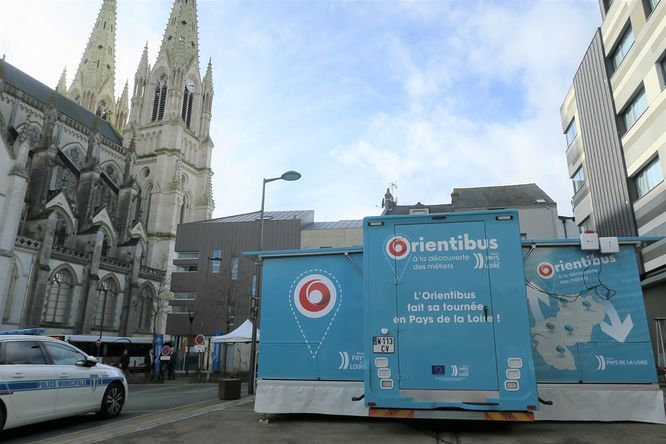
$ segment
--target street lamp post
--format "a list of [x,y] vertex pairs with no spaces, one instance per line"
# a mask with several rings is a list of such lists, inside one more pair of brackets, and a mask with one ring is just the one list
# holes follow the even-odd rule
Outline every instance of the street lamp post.
[[100,331],[97,343],[97,354],[98,360],[100,357],[100,352],[102,340],[105,314],[106,310],[107,294],[108,290],[106,282],[103,282],[98,289],[98,303],[99,301],[99,294],[103,292],[103,303],[102,310],[100,327]]
[[[254,390],[256,371],[257,330],[261,298],[262,276],[262,261],[260,258],[257,263],[257,279],[256,294],[253,298],[253,304],[251,304],[252,331],[250,365],[250,376],[248,386],[248,394],[254,394]],[[260,214],[260,222],[259,251],[263,251],[264,223],[265,188],[267,183],[278,180],[293,181],[297,180],[301,178],[301,174],[295,171],[290,170],[277,177],[267,179],[263,178],[261,207]]]
[[[189,377],[189,348],[190,350],[189,342],[189,338],[186,344],[185,368],[185,375]],[[190,325],[189,332],[190,339],[192,337],[193,333],[192,334],[193,328],[193,322],[196,317],[196,312],[192,314],[192,311],[188,311],[188,317]]]

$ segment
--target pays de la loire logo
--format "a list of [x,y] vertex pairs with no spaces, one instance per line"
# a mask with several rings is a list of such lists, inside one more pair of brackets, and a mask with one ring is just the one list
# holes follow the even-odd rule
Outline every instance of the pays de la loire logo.
[[554,266],[551,263],[547,262],[542,262],[537,265],[537,273],[541,278],[548,279],[552,278],[554,274],[555,270]]
[[389,238],[386,242],[385,247],[386,253],[390,259],[399,260],[406,258],[410,252],[410,242],[404,236],[396,235]]
[[337,296],[337,290],[331,279],[321,274],[309,274],[301,279],[296,285],[293,295],[294,305],[301,314],[309,318],[320,318],[330,313],[336,304]]

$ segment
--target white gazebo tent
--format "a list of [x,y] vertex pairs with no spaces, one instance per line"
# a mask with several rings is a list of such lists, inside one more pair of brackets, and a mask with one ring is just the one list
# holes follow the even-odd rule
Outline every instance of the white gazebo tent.
[[[212,337],[211,341],[214,343],[247,343],[251,342],[252,336],[252,330],[253,326],[252,322],[248,319],[241,325],[237,328],[231,332],[225,335]],[[257,342],[259,339],[259,329],[257,329]]]
[[[245,372],[249,370],[249,358],[251,351],[250,345],[252,338],[252,331],[253,325],[250,320],[247,320],[233,331],[225,335],[212,337],[210,341],[214,344],[222,344],[224,350],[223,357],[223,374],[228,370],[233,375],[239,372]],[[259,329],[257,329],[257,341],[259,341]]]

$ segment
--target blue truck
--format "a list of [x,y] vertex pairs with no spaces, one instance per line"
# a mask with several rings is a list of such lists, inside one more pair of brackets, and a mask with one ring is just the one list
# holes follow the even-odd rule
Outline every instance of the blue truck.
[[658,387],[634,251],[636,239],[624,240],[614,255],[582,250],[578,240],[521,241],[516,210],[431,215],[367,217],[364,221],[364,247],[246,253],[263,259],[263,285],[255,411],[263,413],[314,413],[368,416],[526,421],[537,420],[628,420],[664,423],[663,395]]

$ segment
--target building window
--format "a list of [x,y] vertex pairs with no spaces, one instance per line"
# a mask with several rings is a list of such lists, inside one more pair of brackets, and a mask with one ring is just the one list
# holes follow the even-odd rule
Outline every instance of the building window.
[[579,225],[580,233],[585,233],[590,231],[594,231],[594,226],[591,217],[588,216],[587,218],[583,220],[583,222]]
[[193,309],[195,308],[191,305],[173,305],[171,306],[172,310],[171,313],[174,314],[186,314],[193,313]]
[[231,272],[231,279],[234,280],[238,280],[239,259],[240,258],[236,256],[231,258],[230,270]]
[[69,271],[65,270],[61,270],[54,274],[49,280],[49,285],[47,290],[46,307],[43,317],[44,322],[65,324],[66,320],[66,312],[70,302],[74,279]]
[[572,181],[574,190],[574,194],[576,193],[584,186],[585,182],[585,177],[583,167],[582,169],[582,165],[576,172],[572,178]]
[[221,255],[222,251],[220,250],[214,250],[213,252],[212,259],[213,257],[212,264],[212,273],[218,273],[220,272],[221,264]]
[[185,123],[187,128],[190,128],[192,109],[193,100],[195,89],[194,83],[191,79],[187,79],[185,84],[183,96],[183,101],[181,115],[182,119]]
[[110,279],[108,279],[100,283],[97,290],[97,299],[93,321],[93,325],[97,328],[102,328],[108,330],[112,329],[115,325],[115,303],[118,296],[118,289],[115,282]]
[[664,180],[659,157],[658,157],[653,160],[634,177],[638,198],[642,197]]
[[167,77],[163,74],[160,78],[155,89],[153,108],[151,121],[159,121],[163,119],[167,92]]
[[567,146],[570,146],[577,134],[577,129],[575,121],[573,118],[571,122],[565,131],[567,143]]
[[662,89],[666,88],[666,53],[659,62],[659,68],[661,75],[662,85]]
[[634,36],[631,27],[630,25],[621,37],[620,36],[620,41],[610,55],[610,58],[612,66],[612,71],[615,72],[619,67],[621,63],[627,54],[634,42]]
[[628,131],[648,108],[648,103],[644,88],[643,87],[625,107],[623,112],[621,114],[623,129],[623,134]]
[[195,300],[196,296],[196,292],[173,292],[172,295],[172,299],[175,300]]
[[660,0],[643,0],[643,3],[645,8],[645,12],[646,18],[648,18],[660,2]]
[[190,259],[199,259],[199,252],[176,252],[176,259],[181,259],[185,260]]
[[175,268],[174,272],[198,272],[198,265],[176,265]]

